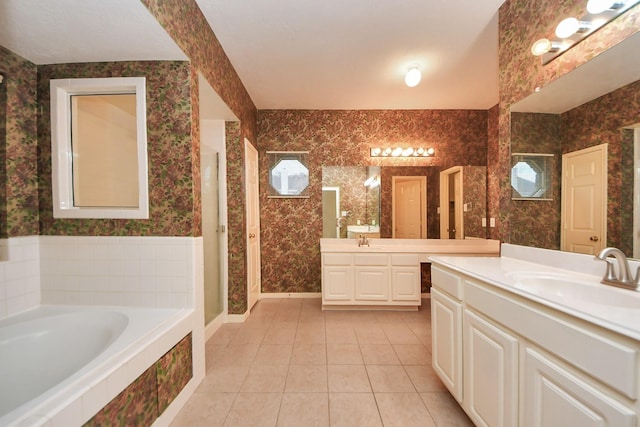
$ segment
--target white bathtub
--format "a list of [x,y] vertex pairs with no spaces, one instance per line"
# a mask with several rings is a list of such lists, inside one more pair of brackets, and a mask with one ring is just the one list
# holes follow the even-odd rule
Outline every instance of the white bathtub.
[[[19,425],[44,425],[50,422],[68,406],[74,404],[82,409],[94,412],[95,408],[81,408],[84,395],[113,375],[137,354],[189,315],[190,310],[120,307],[62,306],[41,306],[24,313],[0,320],[0,426]],[[67,419],[86,421],[87,414],[66,414]],[[138,372],[129,372],[134,380]]]

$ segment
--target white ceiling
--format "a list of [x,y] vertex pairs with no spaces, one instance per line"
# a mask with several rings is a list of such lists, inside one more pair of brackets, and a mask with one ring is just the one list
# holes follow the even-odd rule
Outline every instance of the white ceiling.
[[[239,1],[217,0],[196,0],[209,22],[257,107],[261,109],[487,109],[498,103],[498,9],[504,0],[323,0],[249,0]],[[422,82],[415,88],[407,88],[402,81],[410,64],[418,64],[423,74]]]
[[[497,11],[504,0],[268,0],[196,0],[208,20],[257,107],[263,109],[488,109],[498,102]],[[133,60],[187,60],[185,56],[139,0],[0,0],[0,44],[36,64]],[[423,81],[415,88],[407,88],[403,82],[404,73],[412,63],[419,65],[423,74]]]

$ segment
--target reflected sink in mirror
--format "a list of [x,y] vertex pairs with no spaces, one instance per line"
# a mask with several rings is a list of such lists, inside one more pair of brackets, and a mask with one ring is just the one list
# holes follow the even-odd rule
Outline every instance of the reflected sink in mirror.
[[514,281],[513,286],[528,293],[547,299],[560,302],[581,303],[595,304],[601,306],[613,306],[623,308],[640,308],[640,293],[633,291],[620,289],[599,283],[599,278],[592,277],[581,278],[571,274],[555,273],[520,272],[507,274]]

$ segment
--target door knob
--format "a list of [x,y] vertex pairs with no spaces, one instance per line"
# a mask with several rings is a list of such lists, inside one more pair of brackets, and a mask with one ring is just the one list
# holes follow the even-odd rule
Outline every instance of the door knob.
[[598,236],[591,236],[589,239],[590,241],[597,242],[599,240]]
[[252,239],[250,238],[254,238],[257,236],[253,233],[249,233],[249,238]]

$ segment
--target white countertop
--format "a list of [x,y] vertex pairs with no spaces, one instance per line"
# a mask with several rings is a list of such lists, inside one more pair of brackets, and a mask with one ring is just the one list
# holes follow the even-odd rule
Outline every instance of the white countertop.
[[[618,333],[636,340],[640,340],[640,292],[618,288],[600,283],[601,277],[514,258],[504,257],[467,257],[435,256],[430,259],[435,264],[439,264],[512,293]],[[518,283],[518,277],[537,277],[541,277],[540,287],[533,283]],[[553,287],[555,282],[565,281],[567,293]],[[557,251],[547,251],[555,253],[556,258],[562,258],[564,253]],[[593,256],[585,256],[584,261],[593,261]],[[593,271],[593,266],[586,266],[584,271]],[[603,262],[601,268],[603,274],[605,269]],[[575,257],[575,253],[567,256]],[[584,299],[581,295],[588,295]]]
[[362,252],[407,253],[430,254],[491,254],[498,255],[500,252],[500,243],[498,240],[478,239],[455,240],[451,239],[410,239],[368,238],[369,246],[358,247],[358,239],[344,239],[320,238],[320,249],[322,253],[337,252],[351,252],[355,253]]

